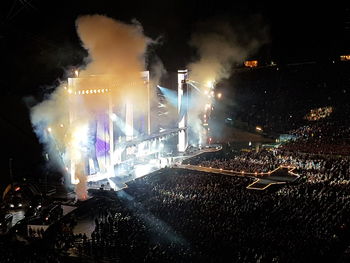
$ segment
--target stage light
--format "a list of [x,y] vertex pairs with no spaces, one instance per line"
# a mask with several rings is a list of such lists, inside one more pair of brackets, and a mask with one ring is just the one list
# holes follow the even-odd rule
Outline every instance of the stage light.
[[207,85],[208,88],[213,88],[213,86],[214,82],[212,81],[207,81],[206,85]]
[[219,99],[222,97],[222,93],[218,93],[217,96],[218,100]]
[[111,120],[113,121],[117,121],[117,116],[114,112],[111,116]]

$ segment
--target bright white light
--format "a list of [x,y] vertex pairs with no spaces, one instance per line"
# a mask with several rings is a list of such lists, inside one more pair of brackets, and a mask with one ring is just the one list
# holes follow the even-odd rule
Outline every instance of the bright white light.
[[117,121],[117,115],[114,113],[112,113],[111,118],[112,121]]
[[112,189],[113,188],[114,190],[118,190],[119,189],[115,183],[111,180],[108,178],[108,181]]
[[206,83],[207,87],[212,88],[213,88],[213,86],[214,82],[212,81],[207,81],[207,85]]
[[75,70],[75,76],[78,77],[79,77],[79,71],[77,70]]
[[218,100],[219,99],[222,97],[222,93],[218,93],[217,96]]
[[82,152],[84,148],[85,146],[86,148],[88,141],[88,125],[78,125],[73,132],[72,136],[71,145],[71,149],[72,159],[76,161],[78,161],[81,159],[82,155],[81,151]]
[[70,89],[68,89],[68,93],[71,94],[72,94],[72,90]]
[[49,128],[48,126],[47,131],[51,133],[52,132],[52,128],[50,126]]
[[134,169],[135,177],[137,178],[143,176],[147,174],[151,171],[153,165],[151,164],[148,164],[144,165],[135,165]]

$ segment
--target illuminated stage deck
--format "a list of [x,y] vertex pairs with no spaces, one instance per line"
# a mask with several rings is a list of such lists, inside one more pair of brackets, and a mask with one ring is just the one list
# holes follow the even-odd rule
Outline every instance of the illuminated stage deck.
[[286,166],[281,166],[272,171],[265,173],[243,173],[238,171],[228,170],[217,168],[208,167],[193,165],[178,165],[175,167],[179,168],[198,171],[216,174],[222,174],[226,175],[235,176],[247,177],[255,179],[254,182],[247,186],[247,189],[256,190],[265,190],[270,186],[276,184],[284,184],[288,183],[293,182],[299,178],[300,176],[294,173],[294,167]]
[[98,174],[89,176],[88,189],[101,189],[102,184],[104,190],[110,190],[112,189],[117,191],[126,187],[126,183],[133,180],[147,175],[161,169],[165,167],[175,167],[181,166],[182,161],[204,153],[220,151],[222,148],[218,145],[212,145],[211,147],[207,147],[202,149],[195,150],[190,153],[183,153],[179,155],[168,157],[166,157],[167,161],[166,166],[165,163],[158,159],[151,159],[150,161],[142,163],[141,162],[135,165],[132,173],[125,173],[113,176],[108,177],[104,174],[102,175]]

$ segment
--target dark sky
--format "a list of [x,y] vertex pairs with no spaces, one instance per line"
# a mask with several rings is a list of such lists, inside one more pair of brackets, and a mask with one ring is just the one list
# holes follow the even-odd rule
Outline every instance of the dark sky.
[[181,0],[173,1],[110,1],[104,0],[66,1],[15,0],[1,2],[1,18],[0,45],[2,53],[2,61],[6,75],[16,79],[16,87],[3,79],[2,83],[10,92],[31,93],[44,85],[51,85],[59,77],[63,77],[64,70],[70,65],[79,65],[86,54],[79,44],[79,40],[75,31],[75,20],[79,15],[88,14],[103,14],[122,21],[128,22],[135,18],[142,23],[146,35],[154,39],[161,37],[161,45],[152,48],[151,54],[159,56],[169,71],[173,71],[184,66],[193,59],[194,51],[188,44],[191,35],[195,30],[198,23],[210,20],[221,19],[229,21],[234,26],[246,24],[254,17],[259,16],[262,24],[269,28],[269,43],[263,46],[256,56],[267,61],[289,62],[319,59],[329,59],[343,52],[344,47],[344,20],[346,16],[345,7],[338,5],[321,5],[307,6],[303,4],[283,2],[276,6],[250,3],[244,4],[239,4],[232,1],[209,1],[205,0],[185,1]]

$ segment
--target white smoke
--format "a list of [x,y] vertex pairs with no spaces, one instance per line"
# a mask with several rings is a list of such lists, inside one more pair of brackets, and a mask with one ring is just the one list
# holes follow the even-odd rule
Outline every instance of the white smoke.
[[[192,100],[196,103],[191,103],[191,107],[189,117],[189,122],[190,128],[198,134],[205,134],[202,124],[202,119],[206,113],[209,120],[211,110],[205,110],[211,108],[205,106],[209,104],[212,105],[215,98],[215,91],[214,86],[222,80],[230,77],[232,73],[232,67],[236,64],[241,64],[249,56],[253,54],[268,40],[266,26],[262,25],[258,17],[255,17],[256,23],[250,23],[256,27],[253,29],[247,25],[240,24],[235,27],[224,21],[211,21],[200,24],[200,30],[193,34],[190,41],[190,45],[196,49],[198,55],[197,59],[188,65],[190,72],[190,80],[200,89],[200,93],[193,90]],[[202,137],[202,141],[207,139]]]
[[[148,45],[153,41],[144,35],[142,26],[136,21],[128,24],[100,15],[89,15],[79,17],[76,22],[77,33],[82,41],[82,45],[88,52],[87,64],[83,66],[79,73],[80,80],[78,84],[87,89],[94,89],[98,87],[110,87],[111,100],[115,103],[119,103],[126,99],[132,100],[134,104],[134,115],[142,113],[147,105],[143,95],[147,92],[139,73],[145,70],[145,56]],[[85,128],[91,120],[95,119],[95,113],[106,108],[106,101],[96,96],[81,96],[79,100],[75,100],[68,103],[71,91],[67,88],[67,83],[63,83],[54,90],[49,98],[38,104],[31,109],[31,121],[37,135],[45,145],[46,149],[52,156],[60,156],[63,161],[56,162],[62,165],[69,160],[75,161],[75,179],[79,182],[76,187],[76,192],[79,199],[87,198],[86,177],[83,160],[86,153],[86,147],[90,142]],[[69,109],[73,109],[76,114],[73,123],[69,118]],[[111,87],[111,82],[117,79],[118,83]],[[97,78],[89,78],[90,75],[101,75]],[[57,155],[57,151],[62,154]],[[61,169],[66,170],[66,166]]]

